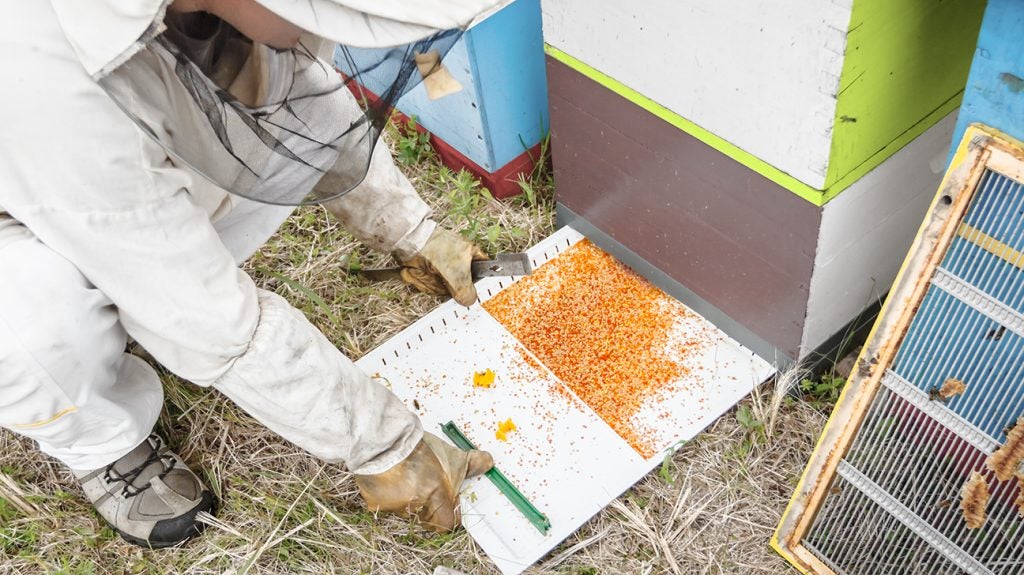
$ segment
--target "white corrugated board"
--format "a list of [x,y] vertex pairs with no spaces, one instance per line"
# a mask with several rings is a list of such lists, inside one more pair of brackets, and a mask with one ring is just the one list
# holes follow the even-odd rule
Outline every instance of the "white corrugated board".
[[[510,333],[477,304],[468,309],[449,301],[356,362],[369,373],[379,377],[422,419],[424,428],[441,436],[440,425],[453,420],[474,443],[493,454],[498,467],[550,519],[552,527],[546,537],[536,530],[486,478],[469,481],[462,498],[464,526],[505,575],[518,573],[530,566],[662,461],[665,453],[698,433],[773,373],[772,367],[695,314],[678,326],[680,333],[701,334],[708,344],[694,358],[688,380],[679,390],[645,406],[637,417],[651,430],[660,452],[645,460],[539,362],[532,366],[524,358],[525,350]],[[583,237],[571,228],[563,228],[528,251],[537,267]],[[483,302],[514,282],[513,278],[486,278],[476,284]],[[497,376],[491,389],[473,388],[472,373],[491,368]],[[497,440],[494,433],[499,421],[511,418],[518,428],[506,443]]]

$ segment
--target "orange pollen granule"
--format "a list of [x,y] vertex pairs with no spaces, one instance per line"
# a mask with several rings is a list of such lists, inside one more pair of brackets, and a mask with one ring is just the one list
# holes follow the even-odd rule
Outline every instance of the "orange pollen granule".
[[668,390],[690,371],[681,362],[696,344],[673,338],[673,328],[690,313],[680,304],[586,240],[582,240],[483,304],[484,308],[641,455],[650,456],[655,449],[631,420],[648,400]]
[[482,372],[474,372],[472,380],[474,387],[490,388],[494,385],[495,375],[491,369],[487,369]]
[[497,439],[504,442],[507,441],[507,434],[517,429],[515,425],[510,418],[503,422],[499,422],[498,428],[495,435]]

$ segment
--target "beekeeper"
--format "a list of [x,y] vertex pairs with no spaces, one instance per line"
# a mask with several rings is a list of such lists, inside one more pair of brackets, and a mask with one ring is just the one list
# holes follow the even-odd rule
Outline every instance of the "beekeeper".
[[[0,426],[36,441],[42,451],[68,465],[101,516],[128,541],[152,547],[170,546],[198,533],[197,513],[213,509],[211,492],[152,432],[164,397],[154,368],[124,350],[130,337],[171,372],[198,385],[215,387],[276,433],[323,460],[347,464],[370,508],[413,516],[438,531],[458,525],[458,491],[464,479],[490,468],[491,456],[481,452],[464,453],[430,435],[394,395],[354,366],[299,312],[278,295],[259,289],[236,265],[254,253],[298,204],[320,200],[357,237],[374,249],[393,252],[406,267],[405,279],[423,290],[449,292],[465,306],[477,299],[470,277],[470,260],[482,255],[476,247],[431,222],[428,210],[378,141],[390,103],[441,68],[437,62],[465,26],[495,2],[488,0],[56,0],[15,3],[0,22],[0,51],[4,73],[0,128]],[[330,63],[334,42],[339,42],[351,76],[372,78],[382,87],[363,110]]]

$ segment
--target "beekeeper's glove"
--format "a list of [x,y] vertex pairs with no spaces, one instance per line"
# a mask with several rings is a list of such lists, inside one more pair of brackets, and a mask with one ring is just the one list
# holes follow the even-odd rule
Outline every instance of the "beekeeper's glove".
[[477,245],[468,241],[458,234],[437,226],[422,249],[410,258],[400,260],[403,265],[401,274],[404,281],[421,291],[441,295],[450,294],[461,305],[470,306],[477,300],[477,294],[473,282],[471,268],[472,261],[485,260],[489,258]]
[[481,474],[493,467],[493,459],[489,453],[481,451],[463,451],[452,446],[430,433],[424,433],[424,437],[408,457],[383,473],[372,475],[355,475],[356,484],[370,511],[395,513],[404,518],[415,518],[426,527],[438,532],[446,532],[454,529],[462,522],[459,507],[459,493],[463,481]]

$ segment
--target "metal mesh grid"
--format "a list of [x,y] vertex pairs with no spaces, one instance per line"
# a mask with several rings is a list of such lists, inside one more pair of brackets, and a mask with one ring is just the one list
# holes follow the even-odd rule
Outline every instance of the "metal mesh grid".
[[[848,575],[969,573],[1024,574],[1024,519],[1014,503],[1020,492],[1020,481],[998,481],[984,463],[1005,439],[1007,430],[1024,414],[1024,207],[1024,186],[992,171],[985,173],[956,235],[948,249],[851,446],[803,544],[835,572]],[[979,529],[968,529],[960,508],[962,487],[974,471],[983,473],[990,492],[985,523]],[[938,391],[949,378],[961,381],[967,388],[958,396],[944,399]]]
[[946,406],[957,415],[996,439],[1005,439],[1004,428],[1014,423],[1024,410],[1024,338],[1002,328],[1000,324],[988,318],[954,296],[932,286],[924,300],[894,363],[893,371],[925,393],[934,395],[949,378],[956,378],[967,386],[963,394],[947,401]]
[[[934,529],[995,573],[1019,573],[1024,567],[1024,523],[1013,504],[1018,492],[1017,482],[997,482],[985,469],[984,462],[989,453],[977,449],[957,434],[929,417],[913,404],[886,388],[882,388],[875,399],[868,417],[845,460]],[[981,471],[987,476],[991,492],[987,522],[978,530],[967,529],[959,506],[961,488],[973,471]],[[1015,558],[1014,568],[1008,571],[997,567]]]
[[833,483],[828,497],[808,536],[803,542],[804,546],[839,575],[865,574],[880,575],[889,574],[926,575],[959,575],[967,573],[939,553],[896,518],[839,475]]

